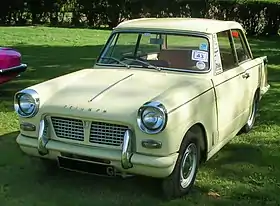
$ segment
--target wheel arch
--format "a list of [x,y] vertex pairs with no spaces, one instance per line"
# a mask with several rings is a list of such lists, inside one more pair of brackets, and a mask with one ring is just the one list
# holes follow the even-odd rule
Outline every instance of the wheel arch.
[[189,131],[195,133],[197,135],[199,142],[201,154],[201,158],[200,162],[205,162],[207,158],[208,144],[207,138],[207,134],[204,125],[202,123],[198,122],[198,123],[193,124],[187,131],[185,134],[181,144],[182,144],[185,138],[187,138],[187,135]]
[[255,96],[256,94],[258,99],[260,102],[261,96],[261,94],[260,87],[258,87],[255,92]]

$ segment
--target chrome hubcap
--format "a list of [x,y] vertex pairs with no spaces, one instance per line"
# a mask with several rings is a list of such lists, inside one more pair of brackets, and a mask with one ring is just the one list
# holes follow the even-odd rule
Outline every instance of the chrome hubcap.
[[251,114],[248,121],[248,125],[250,126],[253,122],[256,111],[256,105],[255,100],[252,106],[252,109]]
[[190,184],[193,178],[194,178],[196,166],[197,166],[197,148],[195,144],[191,143],[187,148],[182,158],[180,173],[180,183],[182,188],[187,188]]

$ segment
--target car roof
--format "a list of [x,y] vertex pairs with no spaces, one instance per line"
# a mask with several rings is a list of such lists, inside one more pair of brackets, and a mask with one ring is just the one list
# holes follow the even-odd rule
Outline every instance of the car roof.
[[210,19],[200,18],[141,18],[135,19],[125,21],[119,24],[115,29],[149,29],[176,30],[196,32],[211,34],[231,29],[239,29],[243,30],[242,26],[238,22],[232,21],[226,21]]

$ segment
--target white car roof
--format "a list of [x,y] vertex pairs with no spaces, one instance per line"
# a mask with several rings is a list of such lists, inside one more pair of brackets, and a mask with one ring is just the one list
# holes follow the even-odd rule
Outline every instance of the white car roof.
[[210,19],[198,18],[140,18],[138,19],[128,20],[123,22],[118,25],[115,29],[149,29],[172,30],[178,30],[196,32],[211,34],[231,29],[239,29],[243,30],[243,29],[240,23],[233,21],[226,21]]

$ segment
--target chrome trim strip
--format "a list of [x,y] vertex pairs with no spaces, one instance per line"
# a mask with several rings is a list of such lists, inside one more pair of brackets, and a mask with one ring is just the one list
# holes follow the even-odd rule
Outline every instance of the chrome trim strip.
[[44,155],[48,154],[48,150],[46,148],[46,144],[48,143],[49,139],[48,140],[47,135],[44,134],[44,131],[47,123],[45,119],[44,119],[40,121],[39,131],[38,144],[38,151],[40,155]]
[[[148,134],[157,134],[164,130],[167,124],[168,118],[168,113],[166,109],[162,103],[157,101],[151,101],[153,102],[148,102],[141,106],[138,111],[137,116],[137,122],[138,126],[142,132],[144,132]],[[150,129],[145,126],[142,119],[142,114],[145,110],[145,109],[149,108],[149,107],[157,109],[162,115],[164,119],[162,124],[161,126],[153,130]]]
[[103,93],[119,83],[125,80],[134,75],[135,74],[131,74],[119,80],[106,88],[96,95],[89,100],[88,102],[91,102]]
[[122,150],[121,160],[121,164],[124,169],[127,169],[132,168],[133,164],[132,166],[131,159],[130,161],[132,155],[131,150],[131,145],[132,131],[130,130],[126,130],[126,131],[124,135],[123,145]]
[[25,71],[27,67],[27,64],[21,64],[18,66],[12,67],[5,69],[0,69],[0,75],[1,73],[5,73],[12,72],[14,70],[18,70],[22,69],[24,71],[19,71],[21,72]]
[[[24,90],[17,92],[14,97],[14,108],[17,114],[21,117],[25,118],[29,118],[33,117],[38,113],[40,104],[40,100],[39,95],[35,90],[31,89],[24,89]],[[26,95],[26,94],[31,96],[33,98],[34,102],[34,107],[33,111],[29,114],[25,114],[21,109],[19,99],[22,95]]]

